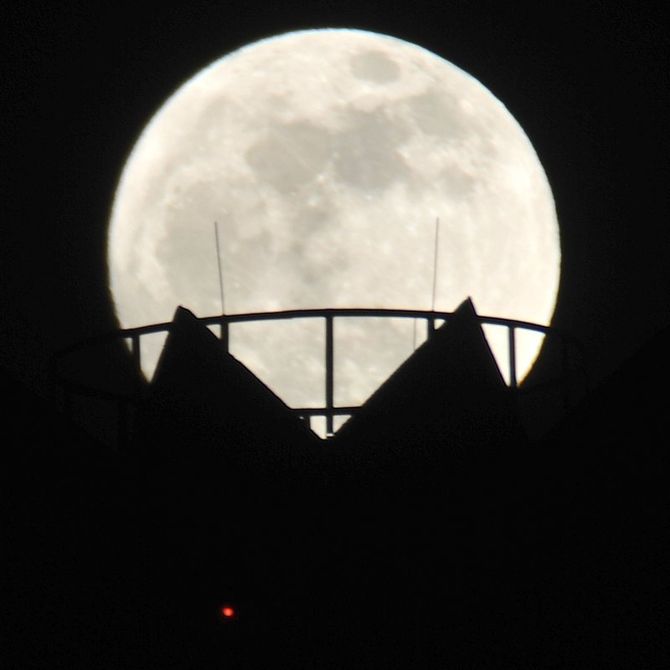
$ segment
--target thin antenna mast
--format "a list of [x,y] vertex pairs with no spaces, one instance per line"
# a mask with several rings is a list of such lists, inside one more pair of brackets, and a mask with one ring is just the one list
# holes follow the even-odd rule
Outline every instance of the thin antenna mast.
[[221,261],[220,246],[218,223],[217,221],[214,221],[214,229],[216,248],[217,262],[218,272],[219,288],[221,308],[221,315],[225,314],[224,292],[223,283],[223,277]]
[[[435,311],[436,298],[437,280],[438,258],[439,236],[439,228],[440,220],[437,216],[435,223],[434,253],[432,293],[431,304],[431,311]],[[416,320],[415,318],[413,321],[413,350],[416,350],[417,337]]]
[[229,335],[228,328],[228,322],[224,319],[225,310],[223,276],[221,260],[220,243],[218,226],[218,222],[214,220],[214,228],[216,249],[218,273],[221,311],[220,338],[225,349],[228,350]]

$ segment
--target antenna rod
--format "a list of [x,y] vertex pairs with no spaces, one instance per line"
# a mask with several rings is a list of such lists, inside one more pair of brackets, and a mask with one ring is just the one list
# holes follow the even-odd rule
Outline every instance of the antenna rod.
[[434,255],[433,281],[432,294],[432,306],[431,308],[434,313],[435,309],[437,280],[438,253],[439,237],[439,224],[440,222],[439,217],[437,217],[435,227]]
[[223,283],[223,278],[221,262],[220,247],[219,235],[218,226],[218,222],[214,220],[214,228],[215,238],[217,257],[218,277],[219,281],[219,287],[221,307],[221,315],[225,314],[224,292]]

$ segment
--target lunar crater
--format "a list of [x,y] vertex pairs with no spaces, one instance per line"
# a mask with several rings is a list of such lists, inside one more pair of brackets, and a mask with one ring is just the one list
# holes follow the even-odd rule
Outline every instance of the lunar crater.
[[461,142],[473,134],[473,127],[477,127],[477,121],[473,121],[469,118],[465,120],[463,110],[457,99],[440,91],[429,90],[410,98],[405,103],[407,116],[412,119],[420,131],[448,142]]

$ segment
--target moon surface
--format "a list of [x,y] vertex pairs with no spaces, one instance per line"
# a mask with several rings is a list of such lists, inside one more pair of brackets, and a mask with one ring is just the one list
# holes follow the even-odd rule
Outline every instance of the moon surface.
[[[483,85],[451,63],[418,46],[389,36],[355,30],[326,29],[294,32],[256,42],[215,61],[178,88],[149,121],[127,160],[114,198],[109,231],[109,279],[119,321],[124,328],[169,320],[179,304],[202,316],[222,313],[214,222],[218,227],[226,314],[299,308],[370,307],[452,310],[470,295],[479,313],[549,324],[554,310],[560,273],[560,242],[554,201],[545,173],[527,136],[504,106]],[[324,404],[324,327],[321,319],[233,325],[230,350],[292,407]],[[361,319],[335,321],[335,401],[339,405],[361,404],[410,353],[425,335],[410,319]],[[519,333],[518,378],[522,379],[536,358],[542,340]],[[505,333],[487,327],[487,335],[502,369],[506,367]],[[145,373],[150,376],[162,343],[155,338],[143,343]],[[435,251],[436,219],[439,223],[439,245]]]

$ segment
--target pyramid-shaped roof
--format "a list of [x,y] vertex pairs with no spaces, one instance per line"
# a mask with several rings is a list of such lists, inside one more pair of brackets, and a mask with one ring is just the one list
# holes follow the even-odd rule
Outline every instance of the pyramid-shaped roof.
[[510,390],[506,385],[484,335],[472,303],[469,299],[462,303],[451,318],[414,352],[368,400],[354,417],[341,428],[335,439],[353,461],[382,462],[389,459],[410,462],[423,457],[434,458],[440,450],[454,455],[470,448],[491,448],[509,438],[518,437],[521,430]]
[[146,433],[147,418],[155,432],[158,452],[165,447],[175,449],[215,453],[229,463],[241,468],[278,469],[289,468],[299,455],[301,460],[319,440],[301,419],[278,397],[243,365],[225,350],[220,340],[186,308],[178,307],[143,408],[145,422],[144,441],[152,437]]

